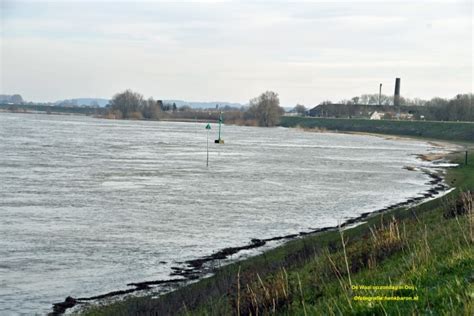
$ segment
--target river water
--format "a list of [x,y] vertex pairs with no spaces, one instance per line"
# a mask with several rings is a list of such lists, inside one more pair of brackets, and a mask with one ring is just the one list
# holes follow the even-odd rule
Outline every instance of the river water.
[[333,225],[362,213],[382,208],[421,194],[430,189],[426,173],[406,170],[403,166],[430,167],[417,159],[416,154],[441,151],[430,144],[418,141],[392,140],[371,136],[304,132],[296,129],[223,126],[224,145],[214,144],[218,128],[214,123],[210,132],[209,167],[206,167],[206,129],[203,123],[152,122],[102,120],[87,117],[0,113],[0,314],[43,313],[51,311],[51,303],[61,301],[67,296],[91,296],[126,288],[126,283],[170,278],[171,267],[180,262],[208,255],[222,248],[245,245],[253,238],[269,238]]

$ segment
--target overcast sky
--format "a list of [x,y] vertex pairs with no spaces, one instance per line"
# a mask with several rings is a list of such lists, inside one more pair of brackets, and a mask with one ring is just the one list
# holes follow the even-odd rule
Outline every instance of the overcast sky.
[[296,104],[315,105],[326,99],[336,101],[365,93],[377,93],[379,84],[383,82],[383,93],[393,94],[395,77],[401,77],[402,96],[428,98],[435,96],[453,97],[456,93],[473,91],[473,8],[472,1],[305,1],[294,2],[216,1],[170,2],[154,1],[135,2],[119,1],[57,1],[53,2],[1,0],[1,69],[0,94],[20,93],[28,101],[54,101],[60,99],[80,97],[109,97],[128,88],[158,99],[182,99],[192,101],[227,101],[244,103],[266,90],[277,91],[284,107]]

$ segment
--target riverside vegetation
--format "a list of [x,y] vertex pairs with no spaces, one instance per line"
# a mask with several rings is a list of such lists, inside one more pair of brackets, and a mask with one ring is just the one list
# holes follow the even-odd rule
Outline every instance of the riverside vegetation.
[[[105,115],[106,118],[120,119],[139,119],[158,120],[162,119],[183,120],[219,120],[220,112],[217,105],[215,110],[210,109],[206,111],[196,111],[189,108],[184,108],[178,109],[175,104],[169,105],[164,104],[160,99],[156,101],[152,98],[145,100],[141,94],[129,90],[115,94],[110,102]],[[277,94],[271,91],[267,91],[250,100],[248,108],[244,109],[226,109],[226,122],[235,124],[244,125],[262,126],[264,127],[275,126],[284,112],[284,108],[280,107],[280,102]]]
[[[370,216],[358,226],[344,230],[335,230],[317,233],[290,241],[261,255],[225,266],[217,270],[213,276],[157,298],[145,297],[134,297],[102,307],[92,307],[82,311],[86,315],[278,315],[337,315],[342,314],[365,315],[391,314],[400,315],[416,314],[457,315],[472,315],[474,310],[474,254],[473,250],[474,234],[473,200],[474,190],[474,153],[471,149],[467,166],[460,154],[451,154],[450,159],[460,165],[450,169],[445,181],[457,188],[445,196],[410,208],[400,208]],[[417,298],[410,301],[362,301],[354,300],[356,296],[376,297],[380,296]],[[369,289],[356,291],[356,287],[373,286],[400,286],[402,289],[384,290]]]
[[[155,100],[151,97],[147,99],[140,93],[128,90],[114,95],[105,108],[100,108],[95,100],[95,106],[78,106],[77,100],[68,100],[58,103],[37,104],[30,102],[26,102],[18,95],[0,97],[0,111],[23,113],[33,112],[35,113],[42,112],[50,114],[67,114],[88,115],[105,118],[115,119],[152,120],[200,121],[218,121],[222,112],[225,112],[225,122],[231,124],[253,126],[276,126],[285,110],[280,106],[278,94],[271,91],[267,91],[250,100],[248,104],[239,108],[227,105],[221,108],[217,103],[215,108],[199,109],[193,109],[189,106],[185,105],[179,107],[174,103],[165,103],[160,100]],[[392,96],[369,94],[364,94],[359,97],[354,97],[349,100],[342,100],[335,104],[330,101],[325,101],[309,110],[304,105],[298,104],[289,112],[303,116],[309,114],[310,116],[330,118],[350,118],[367,119],[375,112],[383,113],[383,120],[390,120],[396,118],[404,120],[439,121],[456,122],[460,121],[467,122],[474,122],[474,108],[472,104],[473,93],[456,94],[455,98],[447,99],[436,97],[429,100],[400,98],[400,107],[395,107]]]

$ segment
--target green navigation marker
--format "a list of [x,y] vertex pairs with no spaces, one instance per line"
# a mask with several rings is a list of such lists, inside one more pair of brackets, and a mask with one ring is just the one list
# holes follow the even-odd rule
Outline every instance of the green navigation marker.
[[207,131],[207,154],[206,167],[210,166],[209,165],[209,131],[211,128],[210,124],[208,123],[205,128]]

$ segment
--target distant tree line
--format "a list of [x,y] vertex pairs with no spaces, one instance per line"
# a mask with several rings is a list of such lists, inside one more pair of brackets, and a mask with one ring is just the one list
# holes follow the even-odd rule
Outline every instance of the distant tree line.
[[108,117],[112,117],[118,119],[145,119],[156,120],[162,118],[162,113],[165,109],[162,101],[160,100],[155,101],[154,98],[144,99],[143,95],[126,89],[124,92],[115,94],[107,107],[109,111],[108,113]]
[[19,104],[23,104],[24,102],[24,101],[21,95],[17,94],[12,95],[8,95],[0,94],[0,103]]
[[[284,113],[277,94],[271,91],[267,91],[249,101],[249,105],[238,108],[229,106],[201,109],[194,109],[187,105],[177,107],[176,103],[168,103],[150,98],[146,99],[140,94],[131,90],[127,90],[116,94],[105,108],[98,107],[94,103],[90,106],[76,106],[73,101],[69,104],[40,103],[26,102],[18,95],[0,95],[0,111],[23,112],[36,111],[50,113],[73,113],[120,119],[171,120],[217,120],[222,112],[226,123],[241,125],[260,126],[274,126],[278,124],[281,117]],[[401,97],[401,106],[394,108],[393,103],[393,96],[382,95],[379,102],[379,94],[365,94],[334,103],[328,100],[309,110],[304,105],[298,104],[289,112],[302,116],[307,115],[322,117],[367,117],[375,111],[385,113],[383,118],[388,119],[395,118],[397,113],[407,113],[411,119],[420,119],[436,121],[474,121],[473,93],[459,94],[450,99],[436,97],[429,100],[405,98]]]
[[393,102],[393,96],[381,95],[380,100],[378,94],[365,94],[346,100],[342,100],[336,103],[329,101],[324,101],[309,112],[318,113],[317,116],[336,117],[351,117],[361,115],[367,115],[371,112],[376,111],[400,111],[412,114],[415,119],[420,119],[438,121],[474,121],[474,110],[473,99],[474,95],[471,93],[466,94],[457,94],[454,98],[448,99],[436,97],[429,100],[425,100],[417,98],[412,99],[400,97],[400,108],[394,109]]
[[[344,99],[337,102],[326,101],[322,103],[330,104],[332,103],[343,104],[347,104],[380,105],[394,105],[394,96],[381,94],[379,99],[379,94],[362,94],[362,95],[353,97],[350,99]],[[452,99],[448,99],[437,97],[435,97],[430,100],[426,100],[419,98],[409,98],[401,96],[400,99],[400,105],[413,106],[438,105],[444,105]],[[453,99],[457,99],[468,98],[472,98],[473,94],[471,93],[467,93],[465,94],[460,94],[456,95]]]
[[52,105],[29,103],[25,103],[21,105],[11,104],[0,104],[0,111],[5,111],[17,113],[21,113],[42,112],[49,114],[64,114],[68,113],[84,115],[93,116],[98,116],[100,117],[105,115],[106,110],[102,108],[97,108],[88,106],[66,107],[58,105]]
[[430,120],[449,121],[474,121],[474,110],[473,99],[474,95],[472,94],[458,94],[455,98],[448,100],[440,98],[434,98],[426,102],[425,106],[425,111],[423,111],[425,118]]
[[107,113],[106,117],[118,119],[145,119],[149,120],[172,119],[201,120],[210,119],[217,120],[221,112],[225,112],[224,118],[225,122],[243,125],[255,125],[267,127],[277,125],[281,116],[284,112],[284,108],[280,107],[280,102],[278,96],[275,92],[269,91],[263,93],[259,96],[251,100],[248,108],[235,109],[229,106],[219,109],[217,105],[215,109],[199,110],[194,110],[187,106],[183,106],[178,109],[175,103],[171,104],[165,104],[160,100],[155,100],[152,98],[146,99],[140,94],[131,90],[126,90],[123,92],[115,94],[107,107]]

